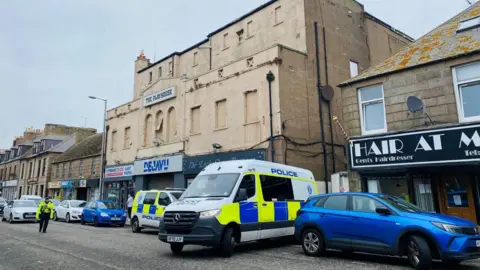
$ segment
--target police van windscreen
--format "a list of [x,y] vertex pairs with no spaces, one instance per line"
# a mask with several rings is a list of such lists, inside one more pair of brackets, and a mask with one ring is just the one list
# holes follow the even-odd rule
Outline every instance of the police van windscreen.
[[235,185],[240,175],[241,174],[235,173],[228,173],[226,174],[221,174],[201,175],[197,176],[191,184],[183,194],[181,199],[189,198],[210,197],[229,197],[232,192]]

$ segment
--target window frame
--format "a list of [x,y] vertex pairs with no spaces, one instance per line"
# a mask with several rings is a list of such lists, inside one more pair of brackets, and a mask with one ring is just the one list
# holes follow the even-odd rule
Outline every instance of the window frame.
[[452,76],[454,88],[454,91],[456,102],[458,119],[459,123],[466,123],[471,122],[480,121],[480,115],[477,116],[467,117],[464,116],[464,109],[462,101],[462,95],[460,91],[461,87],[476,84],[480,84],[480,75],[474,79],[466,80],[468,81],[458,82],[457,69],[471,65],[477,65],[480,67],[480,61],[475,61],[470,63],[460,65],[452,67]]
[[[283,177],[276,175],[264,174],[260,174],[259,176],[260,186],[262,190],[262,196],[265,202],[282,202],[293,201],[297,201],[295,198],[295,194],[293,186],[293,179],[288,177]],[[286,198],[279,200],[278,193],[276,198],[275,196],[276,201],[272,200],[273,198],[265,198],[265,194],[269,194],[266,191],[266,187],[263,186],[263,182],[265,178],[275,178],[280,179],[286,181],[283,183],[290,183],[286,185],[290,188],[291,188],[291,198],[284,197]]]
[[[357,89],[357,95],[359,108],[359,112],[361,128],[362,135],[369,135],[382,133],[386,133],[388,130],[387,126],[386,113],[385,100],[384,89],[383,84],[373,84],[375,85],[370,85],[358,88]],[[381,102],[383,103],[384,117],[383,116],[384,127],[381,129],[372,130],[368,131],[365,128],[365,124],[364,106],[366,105],[379,103]],[[361,102],[361,90],[364,89],[374,87],[376,86],[380,86],[381,87],[382,97],[380,98],[370,100]]]
[[[146,204],[153,205],[157,204],[157,202],[158,192],[146,192],[143,198],[143,200],[142,204]],[[146,201],[144,200],[146,200],[148,195],[150,195],[153,194],[156,196],[153,199],[153,203],[146,203]],[[151,199],[150,197],[149,200]]]

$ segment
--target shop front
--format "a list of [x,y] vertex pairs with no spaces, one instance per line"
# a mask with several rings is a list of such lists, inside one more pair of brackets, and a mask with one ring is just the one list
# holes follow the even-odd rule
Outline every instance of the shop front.
[[255,149],[257,150],[252,150],[229,152],[217,153],[205,155],[193,156],[188,157],[184,157],[183,162],[183,171],[185,179],[184,187],[188,187],[198,173],[211,163],[223,161],[238,160],[252,159],[261,160],[265,160],[265,149]]
[[75,194],[74,181],[72,180],[65,180],[61,181],[61,189],[60,196],[61,200],[71,200],[75,199]]
[[17,196],[16,197],[17,187],[17,180],[7,180],[9,181],[4,181],[2,184],[2,197],[6,199],[7,200],[15,200]]
[[61,192],[62,182],[60,181],[52,181],[54,182],[49,182],[47,186],[48,190],[49,190],[48,193],[49,196],[55,199],[61,199]]
[[131,165],[112,166],[107,167],[105,171],[105,176],[104,180],[105,184],[105,199],[114,201],[123,207],[127,200],[129,194],[133,194],[135,186],[133,182],[133,165],[129,164]]
[[136,160],[134,164],[135,186],[136,191],[141,190],[164,189],[168,187],[183,188],[185,184],[185,179],[183,175],[183,155],[172,155],[170,156],[165,156],[144,160]]
[[381,193],[399,196],[415,204],[424,210],[430,212],[438,212],[468,219],[478,223],[480,219],[480,124],[452,125],[427,129],[353,138],[350,142],[349,151],[349,159],[350,169],[359,173],[362,180],[362,191],[374,193]]

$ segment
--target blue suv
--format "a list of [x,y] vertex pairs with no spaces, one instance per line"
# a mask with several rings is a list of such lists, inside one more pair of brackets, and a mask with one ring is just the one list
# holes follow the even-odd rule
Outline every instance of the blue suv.
[[471,221],[447,215],[425,212],[414,205],[398,197],[381,194],[359,193],[337,193],[310,197],[302,208],[298,211],[295,223],[295,236],[302,246],[305,254],[309,256],[318,256],[327,249],[334,249],[349,252],[355,251],[388,255],[407,256],[410,263],[415,269],[430,269],[433,259],[438,259],[453,266],[464,260],[480,258],[480,228]]

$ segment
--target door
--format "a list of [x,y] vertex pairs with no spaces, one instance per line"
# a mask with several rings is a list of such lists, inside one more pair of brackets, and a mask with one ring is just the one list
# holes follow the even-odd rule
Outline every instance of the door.
[[239,193],[240,189],[245,189],[247,192],[247,200],[237,201],[239,205],[240,217],[241,238],[242,242],[254,241],[260,239],[260,233],[261,227],[260,225],[259,204],[260,203],[258,199],[256,190],[257,184],[256,176],[253,174],[247,174],[243,176],[235,198],[238,198]]
[[357,196],[351,196],[352,200],[351,206],[352,208],[352,212],[353,230],[351,230],[351,245],[357,250],[361,250],[369,252],[382,253],[387,253],[392,250],[396,242],[398,236],[402,228],[396,224],[396,216],[392,215],[383,215],[376,213],[376,208],[388,208],[387,206],[372,198],[365,196],[355,195]]
[[140,224],[141,226],[158,227],[158,224],[159,225],[157,220],[155,220],[156,206],[157,196],[160,192],[147,192],[145,195],[141,211],[142,209],[141,213],[139,208],[138,210],[139,214],[138,213]]
[[440,201],[442,212],[446,214],[459,217],[470,220],[477,223],[475,207],[473,197],[470,177],[467,175],[445,175],[441,178],[439,191],[440,195]]

